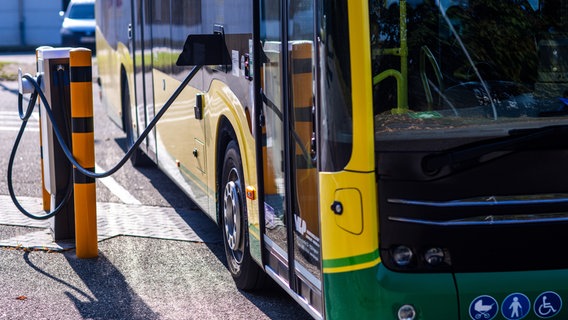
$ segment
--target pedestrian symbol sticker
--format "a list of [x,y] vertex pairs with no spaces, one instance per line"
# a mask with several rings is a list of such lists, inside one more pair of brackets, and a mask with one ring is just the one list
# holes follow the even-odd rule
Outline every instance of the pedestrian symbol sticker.
[[524,318],[529,313],[531,308],[531,304],[529,298],[525,295],[521,293],[513,293],[506,297],[503,302],[501,308],[501,312],[504,318],[508,320],[516,320]]
[[499,308],[497,301],[492,297],[487,295],[483,295],[474,299],[471,303],[469,309],[469,314],[471,319],[478,320],[491,320],[497,315]]
[[548,291],[540,294],[537,298],[534,303],[534,312],[538,317],[543,319],[550,318],[558,314],[562,307],[562,300],[560,296],[556,293],[552,291]]

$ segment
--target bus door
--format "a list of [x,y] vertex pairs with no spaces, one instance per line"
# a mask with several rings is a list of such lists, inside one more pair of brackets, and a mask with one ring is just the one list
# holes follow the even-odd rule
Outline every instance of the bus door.
[[261,0],[260,5],[260,37],[263,54],[261,65],[261,96],[263,103],[261,122],[263,126],[263,150],[262,155],[263,165],[264,213],[265,221],[264,238],[268,267],[295,292],[306,300],[319,313],[322,309],[322,291],[320,257],[319,224],[317,201],[317,174],[312,147],[314,108],[313,62],[314,52],[314,15],[313,0]]
[[[132,51],[134,64],[134,77],[136,101],[136,116],[137,130],[133,131],[136,139],[154,117],[154,97],[153,93],[152,62],[152,5],[153,1],[149,0],[135,0],[133,10],[133,31],[134,47]],[[152,160],[156,161],[155,132],[154,130],[140,146]]]

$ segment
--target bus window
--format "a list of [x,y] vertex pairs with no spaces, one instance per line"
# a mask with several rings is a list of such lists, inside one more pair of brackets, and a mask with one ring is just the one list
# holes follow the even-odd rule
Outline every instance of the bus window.
[[314,77],[313,63],[314,59],[314,30],[313,26],[314,16],[313,1],[303,0],[294,0],[289,2],[289,18],[288,41],[290,68],[292,72],[290,81],[291,125],[291,131],[292,135],[290,139],[293,143],[294,154],[291,159],[295,192],[294,199],[295,250],[297,262],[311,270],[311,276],[321,281],[320,272],[320,245],[317,185],[317,173],[315,160],[312,148],[312,138],[315,134]]
[[[487,0],[437,1],[402,0],[398,1],[371,1],[370,18],[373,71],[375,78],[382,73],[406,69],[406,74],[402,76],[405,85],[397,89],[397,80],[390,78],[375,82],[375,109],[377,128],[384,139],[401,132],[426,130],[429,135],[443,132],[470,129],[473,136],[480,126],[489,130],[513,129],[519,127],[539,127],[548,122],[548,115],[560,115],[555,111],[568,109],[563,99],[568,92],[568,62],[563,53],[568,49],[568,38],[565,33],[566,26],[565,2],[516,1],[512,0],[495,2]],[[408,100],[408,113],[393,115],[401,96]],[[406,62],[388,51],[403,46],[401,51],[409,53]],[[402,27],[399,17],[404,13],[409,25]],[[400,34],[406,34],[405,44],[400,41]]]
[[338,171],[343,169],[351,158],[352,134],[352,121],[350,121],[352,112],[351,93],[351,79],[348,24],[347,5],[346,1],[320,1],[319,7],[321,8],[317,18],[318,24],[318,38],[321,42],[319,50],[320,60],[320,69],[324,71],[325,78],[320,80],[320,99],[321,103],[320,110],[319,128],[320,140],[318,144],[320,153],[318,161],[322,171]]

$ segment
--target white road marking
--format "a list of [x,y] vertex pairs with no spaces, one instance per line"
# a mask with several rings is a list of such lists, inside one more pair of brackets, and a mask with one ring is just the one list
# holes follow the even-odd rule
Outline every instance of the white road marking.
[[[108,177],[99,179],[107,188],[125,204],[140,204],[142,203],[131,194],[114,179],[111,177]],[[17,112],[0,111],[0,131],[20,131],[21,121],[18,116]],[[39,112],[35,111],[32,115],[31,121],[26,128],[26,131],[31,132],[39,132]],[[102,168],[95,163],[95,168],[96,172],[105,172]]]
[[[106,177],[104,178],[98,179],[102,183],[116,196],[125,204],[140,204],[142,203],[131,194],[114,179],[111,177]],[[102,168],[95,163],[95,172],[105,172]]]
[[[17,111],[0,111],[0,131],[19,131],[22,124],[22,120],[20,119]],[[35,132],[39,131],[38,121],[39,117],[39,113],[36,111],[32,113],[32,117],[28,121],[28,123],[26,127],[26,131]]]

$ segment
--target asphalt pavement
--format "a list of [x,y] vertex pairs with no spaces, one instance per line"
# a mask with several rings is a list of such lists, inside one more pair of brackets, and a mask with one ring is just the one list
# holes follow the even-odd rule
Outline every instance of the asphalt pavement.
[[[308,315],[275,284],[260,292],[250,293],[241,291],[236,288],[227,269],[219,228],[200,211],[187,207],[177,207],[105,201],[97,203],[98,258],[80,259],[76,257],[74,240],[54,241],[50,221],[28,219],[19,212],[8,195],[0,193],[0,319],[308,319]],[[16,100],[13,82],[0,81],[0,102]],[[32,196],[18,198],[26,208],[41,210],[41,198]],[[0,61],[7,60],[25,63],[30,60],[30,56],[0,55]],[[5,184],[5,168],[1,168],[0,173]]]

